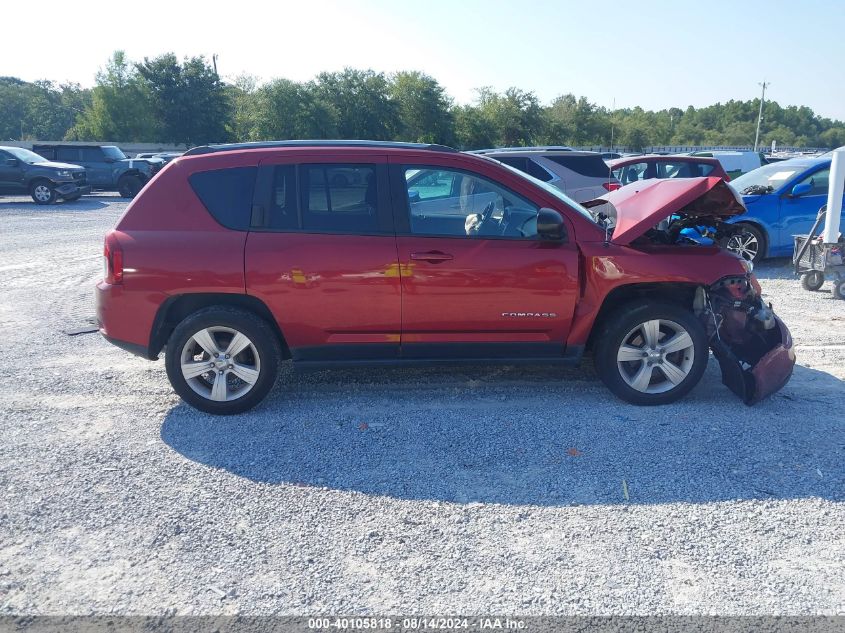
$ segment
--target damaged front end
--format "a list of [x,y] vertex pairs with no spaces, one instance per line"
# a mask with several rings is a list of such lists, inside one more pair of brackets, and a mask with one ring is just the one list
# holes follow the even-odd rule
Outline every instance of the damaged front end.
[[750,274],[745,276],[729,277],[721,280],[707,289],[699,287],[696,293],[694,311],[702,321],[708,334],[711,348],[721,367],[723,383],[748,405],[758,402],[782,388],[789,380],[796,360],[791,334],[784,323],[775,315],[770,305],[764,305],[761,299],[759,286]]

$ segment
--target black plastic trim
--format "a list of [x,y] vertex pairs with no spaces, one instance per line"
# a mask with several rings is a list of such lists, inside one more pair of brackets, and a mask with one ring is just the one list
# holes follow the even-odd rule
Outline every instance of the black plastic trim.
[[350,140],[292,140],[284,141],[219,144],[200,146],[193,148],[184,153],[183,156],[199,155],[227,151],[297,147],[336,148],[365,148],[388,149],[402,149],[457,153],[456,149],[448,146],[436,144],[408,143],[384,141]]
[[158,356],[157,354],[153,356],[149,352],[149,348],[145,346],[113,338],[103,334],[101,335],[110,343],[124,350],[148,360],[157,360]]

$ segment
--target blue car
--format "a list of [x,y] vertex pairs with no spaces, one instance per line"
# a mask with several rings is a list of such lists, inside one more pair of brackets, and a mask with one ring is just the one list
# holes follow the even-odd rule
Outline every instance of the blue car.
[[793,235],[809,233],[819,210],[827,201],[831,156],[810,158],[797,158],[766,165],[738,177],[730,183],[742,196],[748,212],[731,220],[735,224],[742,227],[743,231],[729,238],[723,246],[755,262],[767,257],[791,256],[793,249]]

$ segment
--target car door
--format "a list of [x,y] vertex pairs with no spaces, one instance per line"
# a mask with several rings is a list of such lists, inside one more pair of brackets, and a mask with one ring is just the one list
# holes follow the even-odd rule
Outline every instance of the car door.
[[86,175],[89,184],[96,187],[108,187],[112,186],[111,171],[111,164],[107,162],[103,150],[97,147],[83,147],[81,150],[81,157],[78,163],[86,169]]
[[[788,186],[779,201],[779,239],[777,244],[770,248],[770,255],[787,255],[793,251],[793,235],[807,234],[810,230],[816,219],[819,209],[827,203],[830,167],[824,167],[803,175]],[[796,187],[804,184],[810,188],[796,196],[792,194]]]
[[245,250],[246,292],[261,299],[271,310],[295,359],[304,361],[394,358],[398,355],[401,323],[401,291],[392,214],[389,200],[386,158],[382,155],[318,155],[282,156],[266,160],[260,165],[252,223]]
[[5,193],[12,193],[25,192],[24,179],[24,167],[22,162],[9,153],[4,151],[0,151],[0,192]]
[[568,240],[552,243],[539,241],[536,234],[538,204],[478,172],[430,163],[391,163],[391,179],[402,290],[402,324],[401,355],[405,358],[471,358],[558,357],[565,353],[564,342],[568,334],[576,301],[578,256],[570,227]]

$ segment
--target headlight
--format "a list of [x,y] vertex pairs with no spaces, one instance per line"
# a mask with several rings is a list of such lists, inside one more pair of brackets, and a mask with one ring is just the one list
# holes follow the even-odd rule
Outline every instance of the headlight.
[[740,256],[740,260],[741,264],[747,273],[749,273],[753,272],[753,262],[744,258]]
[[70,177],[72,173],[68,170],[59,170],[56,174],[60,177]]

